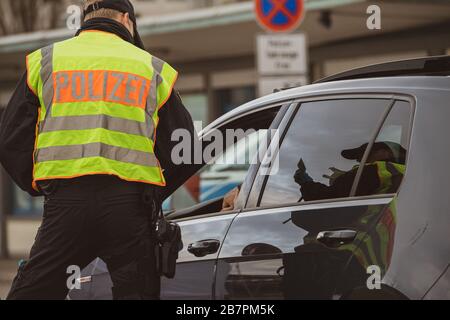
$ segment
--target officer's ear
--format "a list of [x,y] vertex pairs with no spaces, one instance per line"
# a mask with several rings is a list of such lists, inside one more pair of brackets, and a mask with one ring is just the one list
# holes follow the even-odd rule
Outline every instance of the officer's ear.
[[128,12],[121,14],[121,20],[120,22],[126,27],[133,37],[134,37],[134,24],[132,20],[130,19],[129,14]]

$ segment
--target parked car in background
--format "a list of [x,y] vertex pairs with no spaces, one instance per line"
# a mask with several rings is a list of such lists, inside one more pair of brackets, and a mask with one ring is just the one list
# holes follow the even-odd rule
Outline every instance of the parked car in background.
[[[178,208],[167,216],[181,225],[184,247],[180,252],[175,279],[162,280],[161,299],[450,299],[450,243],[448,235],[450,224],[449,120],[450,116],[450,57],[432,57],[372,66],[347,72],[307,86],[281,91],[248,103],[226,114],[209,125],[200,135],[205,138],[213,131],[240,128],[266,132],[276,129],[280,139],[270,140],[271,135],[257,135],[271,141],[261,144],[257,152],[264,155],[259,161],[242,166],[208,164],[199,174],[200,195],[190,208]],[[390,161],[383,172],[390,185],[374,193],[361,192],[367,185],[364,179],[368,156],[375,147],[383,144],[398,146],[397,160]],[[111,282],[103,261],[97,260],[83,271],[82,289],[70,291],[69,299],[111,299]],[[329,198],[324,192],[320,200],[308,200],[299,184],[298,172],[303,167],[309,178],[329,190],[339,175],[352,170],[357,171],[349,192]],[[239,184],[241,188],[233,211],[221,212],[224,193]],[[346,151],[365,145],[362,157],[356,160],[345,157]],[[279,152],[269,152],[271,143],[279,143]]]

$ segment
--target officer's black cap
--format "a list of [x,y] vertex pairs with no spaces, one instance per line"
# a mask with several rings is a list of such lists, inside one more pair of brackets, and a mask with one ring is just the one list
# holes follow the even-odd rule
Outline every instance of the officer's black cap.
[[144,46],[137,29],[137,22],[134,7],[132,3],[128,0],[101,0],[103,1],[96,2],[88,6],[84,11],[84,16],[94,11],[98,10],[102,8],[107,9],[112,9],[118,11],[122,13],[128,13],[130,18],[134,25],[134,39],[135,45],[144,50]]
[[[404,164],[406,159],[406,150],[399,144],[394,142],[386,141],[383,142],[375,142],[372,147],[371,152],[374,152],[380,150],[387,150],[391,151],[392,157],[384,160]],[[342,157],[351,160],[356,160],[360,162],[367,148],[368,143],[366,143],[356,148],[343,150],[341,153]]]

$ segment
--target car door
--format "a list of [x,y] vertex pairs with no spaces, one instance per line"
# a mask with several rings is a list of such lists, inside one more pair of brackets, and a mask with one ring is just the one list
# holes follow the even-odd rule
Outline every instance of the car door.
[[395,233],[395,189],[386,190],[378,194],[360,194],[365,185],[359,185],[366,169],[363,162],[346,192],[323,193],[319,200],[305,199],[295,177],[301,166],[306,167],[307,179],[321,184],[323,190],[331,190],[333,182],[339,175],[357,168],[358,162],[343,158],[342,151],[368,144],[364,151],[368,156],[371,144],[378,141],[387,141],[398,144],[407,150],[411,109],[409,102],[397,100],[391,96],[365,96],[343,97],[338,96],[319,101],[303,101],[292,108],[292,118],[287,114],[280,129],[286,128],[281,136],[279,151],[271,157],[271,171],[261,167],[253,184],[245,208],[234,220],[227,234],[219,255],[216,274],[215,297],[220,299],[327,299],[340,297],[351,287],[366,283],[368,267],[374,264],[384,273],[389,264],[389,253]]

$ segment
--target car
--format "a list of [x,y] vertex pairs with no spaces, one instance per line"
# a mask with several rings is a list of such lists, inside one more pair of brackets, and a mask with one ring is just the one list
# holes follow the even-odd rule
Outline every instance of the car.
[[[173,279],[162,278],[160,299],[450,299],[450,243],[448,235],[450,224],[450,171],[448,167],[450,155],[450,76],[450,57],[444,56],[401,61],[360,68],[331,77],[306,86],[284,90],[255,100],[233,110],[213,122],[199,134],[206,138],[215,130],[237,129],[252,130],[247,136],[258,134],[258,149],[242,175],[242,164],[234,170],[232,164],[221,167],[236,174],[226,173],[223,181],[219,167],[213,162],[205,166],[199,176],[192,172],[203,183],[242,185],[232,211],[222,211],[223,192],[202,201],[194,201],[193,206],[168,212],[167,218],[180,224],[184,245],[179,254],[176,274]],[[71,290],[68,299],[111,299],[111,281],[104,263],[98,259],[83,271],[80,290]],[[383,162],[386,166],[382,177],[389,185],[374,192],[364,179],[372,150],[381,145],[396,146],[395,159]],[[345,193],[319,193],[318,199],[308,196],[302,180],[321,186],[322,190],[332,190],[340,176],[352,171],[356,172]],[[364,151],[359,157],[348,157],[355,149]],[[225,154],[236,147],[228,144]]]

